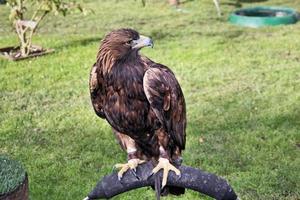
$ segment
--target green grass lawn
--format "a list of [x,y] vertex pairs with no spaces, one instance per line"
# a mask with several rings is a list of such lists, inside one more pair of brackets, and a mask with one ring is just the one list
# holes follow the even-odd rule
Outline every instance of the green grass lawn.
[[[126,157],[115,140],[109,125],[94,114],[89,98],[88,83],[89,71],[95,59],[101,38],[110,30],[123,27],[132,27],[144,35],[152,37],[155,43],[154,49],[143,49],[142,53],[153,59],[170,67],[175,73],[183,89],[186,100],[188,116],[187,147],[184,153],[184,164],[218,174],[227,179],[243,200],[296,200],[300,198],[300,24],[256,29],[238,27],[227,23],[228,14],[240,6],[268,5],[287,6],[300,10],[300,2],[291,0],[247,1],[223,0],[221,5],[224,15],[218,20],[212,0],[187,1],[182,5],[186,12],[177,12],[166,3],[158,0],[148,1],[146,7],[142,7],[140,1],[129,0],[117,1],[86,1],[86,7],[93,8],[95,13],[87,16],[73,14],[66,17],[47,17],[33,43],[56,49],[55,53],[48,56],[17,62],[12,62],[0,59],[0,154],[8,155],[22,162],[28,171],[30,187],[30,200],[49,200],[82,199],[93,188],[101,176],[111,173],[113,164],[125,161]],[[16,38],[6,19],[9,11],[6,6],[0,4],[0,47],[17,44]],[[130,200],[135,199],[155,199],[154,191],[147,187],[114,197],[114,199]],[[184,196],[178,197],[170,196],[162,199],[192,200],[197,199],[211,199],[189,190]],[[198,142],[201,137],[205,142]]]

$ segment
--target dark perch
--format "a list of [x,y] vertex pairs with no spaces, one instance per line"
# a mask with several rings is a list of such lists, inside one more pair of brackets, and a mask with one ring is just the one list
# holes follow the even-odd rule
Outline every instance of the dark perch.
[[[179,166],[179,170],[181,171],[181,177],[176,176],[176,174],[172,172],[169,173],[167,185],[172,186],[182,187],[194,190],[207,195],[214,198],[218,200],[237,200],[237,196],[231,187],[226,180],[215,175],[196,169],[186,166]],[[98,183],[94,189],[90,193],[86,199],[88,200],[97,199],[107,199],[127,191],[138,188],[149,186],[154,186],[155,179],[155,175],[150,176],[153,168],[152,162],[148,162],[137,167],[136,177],[132,171],[126,172],[121,181],[119,181],[116,172],[110,175],[105,176]],[[161,171],[157,174],[162,178],[162,173]]]

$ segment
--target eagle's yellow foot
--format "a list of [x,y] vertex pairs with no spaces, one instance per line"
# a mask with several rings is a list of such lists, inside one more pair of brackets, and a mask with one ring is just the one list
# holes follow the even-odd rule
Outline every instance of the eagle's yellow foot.
[[170,163],[168,159],[163,158],[159,158],[159,162],[157,166],[152,170],[152,173],[155,174],[161,169],[163,169],[163,175],[162,184],[161,188],[163,189],[167,182],[168,174],[170,170],[175,172],[176,175],[180,176],[181,174],[179,170]]
[[118,173],[118,178],[120,181],[124,173],[130,169],[134,171],[134,172],[136,171],[136,167],[140,164],[144,163],[145,162],[144,160],[136,159],[132,159],[128,160],[128,163],[124,164],[117,164],[113,167],[120,169]]

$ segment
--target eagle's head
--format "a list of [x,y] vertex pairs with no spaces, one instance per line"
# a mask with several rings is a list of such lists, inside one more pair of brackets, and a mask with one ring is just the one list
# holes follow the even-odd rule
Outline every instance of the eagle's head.
[[153,47],[153,41],[148,37],[143,36],[141,35],[136,31],[132,29],[119,29],[111,32],[105,36],[100,47],[100,55],[104,56],[108,54],[109,54],[109,57],[113,57],[114,60],[117,60],[132,56],[138,55],[138,51],[142,48],[148,46]]

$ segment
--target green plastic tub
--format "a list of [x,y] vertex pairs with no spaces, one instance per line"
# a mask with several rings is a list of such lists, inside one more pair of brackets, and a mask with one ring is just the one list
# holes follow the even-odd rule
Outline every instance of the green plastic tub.
[[289,24],[293,24],[297,22],[297,13],[294,9],[282,7],[254,7],[252,8],[247,8],[238,10],[233,13],[229,16],[229,20],[231,23],[243,26],[258,28],[257,27],[267,26],[284,25]]

